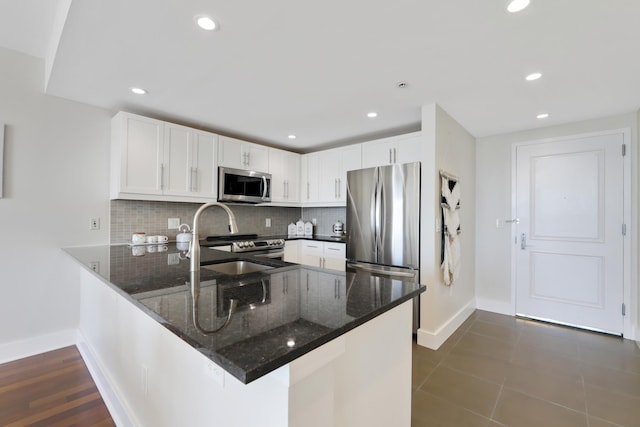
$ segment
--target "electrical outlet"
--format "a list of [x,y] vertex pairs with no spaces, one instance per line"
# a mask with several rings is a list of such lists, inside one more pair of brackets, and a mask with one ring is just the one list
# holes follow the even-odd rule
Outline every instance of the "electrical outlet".
[[271,218],[266,218],[265,221],[265,227],[267,228],[271,227]]
[[499,228],[504,228],[505,223],[504,220],[498,219],[497,218],[495,222],[496,228],[501,229]]
[[180,224],[180,219],[178,218],[168,218],[168,229],[178,229]]
[[180,261],[180,257],[178,253],[169,253],[168,256],[167,264],[170,265],[178,265]]
[[99,217],[95,217],[90,219],[90,230],[99,230],[100,228],[100,219]]
[[99,273],[100,269],[100,265],[99,261],[91,261],[89,264],[90,267],[94,272]]

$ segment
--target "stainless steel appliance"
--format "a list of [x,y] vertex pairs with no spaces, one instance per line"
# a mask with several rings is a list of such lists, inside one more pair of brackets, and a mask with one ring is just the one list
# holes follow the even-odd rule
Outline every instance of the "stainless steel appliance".
[[219,167],[219,176],[218,201],[225,202],[260,203],[266,203],[271,201],[271,174],[262,172]]
[[283,260],[285,243],[284,239],[257,238],[257,234],[247,234],[243,235],[208,236],[206,241],[213,242],[229,241],[229,251],[237,253],[247,253],[248,255],[274,259]]
[[[349,171],[347,175],[347,230],[346,235],[347,257],[347,270],[360,270],[374,275],[385,276],[398,280],[419,282],[420,190],[420,162],[399,164]],[[414,316],[413,327],[415,333],[419,325],[419,298],[414,300]]]

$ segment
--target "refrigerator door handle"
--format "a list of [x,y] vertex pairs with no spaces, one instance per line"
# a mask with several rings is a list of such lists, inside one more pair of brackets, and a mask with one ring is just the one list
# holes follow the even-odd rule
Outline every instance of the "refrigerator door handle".
[[347,266],[360,270],[379,274],[391,277],[398,277],[411,278],[415,279],[417,271],[411,272],[407,272],[391,271],[383,269],[379,269],[365,264],[349,262]]
[[375,184],[375,204],[374,208],[375,216],[374,222],[375,232],[374,238],[375,248],[375,253],[376,261],[378,261],[379,252],[382,244],[381,237],[381,228],[382,206],[381,193],[380,172],[378,168],[376,169]]

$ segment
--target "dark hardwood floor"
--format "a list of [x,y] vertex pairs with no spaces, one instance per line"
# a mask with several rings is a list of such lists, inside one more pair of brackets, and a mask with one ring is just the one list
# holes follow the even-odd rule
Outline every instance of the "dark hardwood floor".
[[72,346],[0,365],[0,427],[37,426],[59,427],[66,426],[116,426],[113,421],[76,347]]

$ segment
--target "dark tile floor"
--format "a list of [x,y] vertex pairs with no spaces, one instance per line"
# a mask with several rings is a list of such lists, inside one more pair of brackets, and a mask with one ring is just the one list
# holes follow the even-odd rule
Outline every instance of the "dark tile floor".
[[436,352],[414,344],[413,356],[412,426],[483,427],[512,426],[521,427],[608,427],[615,426],[640,427],[640,350],[634,341],[481,311],[476,311]]

